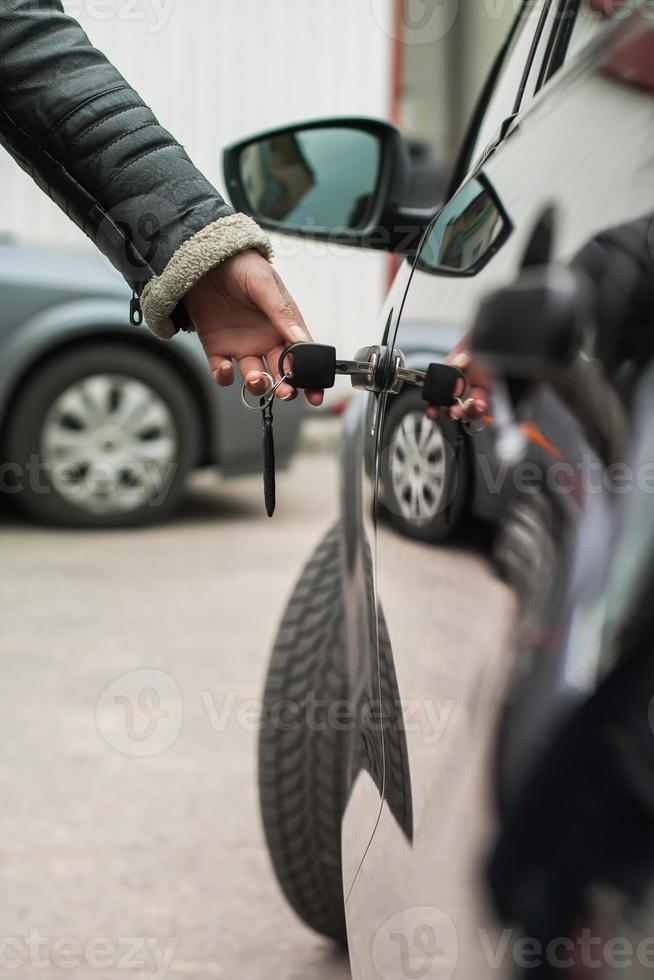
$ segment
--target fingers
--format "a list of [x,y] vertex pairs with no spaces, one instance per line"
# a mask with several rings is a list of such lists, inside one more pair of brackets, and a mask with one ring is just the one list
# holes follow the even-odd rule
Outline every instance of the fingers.
[[307,400],[311,405],[315,407],[319,407],[323,403],[324,397],[324,390],[305,390],[305,396]]
[[252,394],[257,395],[264,395],[269,385],[269,380],[266,376],[266,370],[263,361],[260,357],[251,356],[247,356],[239,359],[238,363],[241,374],[247,387]]
[[[469,351],[461,349],[450,358],[449,362],[464,372],[469,385],[466,398],[463,405],[457,403],[450,410],[450,416],[455,420],[463,420],[474,421],[484,416],[488,410],[488,387],[475,382],[484,379],[484,374],[473,365],[473,360]],[[457,392],[457,397],[462,397],[463,390]],[[465,383],[462,388],[465,390]]]
[[230,359],[216,356],[210,356],[209,359],[210,370],[214,381],[217,385],[227,387],[232,385],[234,380],[234,371],[232,363]]

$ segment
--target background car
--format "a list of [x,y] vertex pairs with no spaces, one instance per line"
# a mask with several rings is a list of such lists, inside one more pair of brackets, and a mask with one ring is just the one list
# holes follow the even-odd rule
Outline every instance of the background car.
[[[198,466],[217,466],[225,477],[257,472],[261,467],[261,433],[257,418],[242,410],[239,385],[220,390],[213,384],[200,344],[192,334],[178,335],[173,342],[160,342],[148,329],[131,325],[129,317],[130,292],[120,276],[95,256],[68,255],[7,242],[0,242],[0,457],[2,461],[2,490],[34,519],[54,524],[87,527],[110,527],[151,523],[169,517],[180,503],[189,474]],[[302,412],[299,400],[275,422],[277,466],[288,465],[297,443]]]
[[[528,542],[507,583],[497,574],[482,535],[441,549],[417,540],[415,521],[402,510],[402,476],[393,487],[394,459],[438,471],[433,438],[451,445],[444,481],[460,479],[459,434],[425,427],[411,392],[391,393],[387,378],[355,400],[345,422],[341,520],[313,554],[290,602],[271,659],[260,748],[261,805],[268,843],[281,887],[298,914],[315,929],[348,945],[355,980],[414,975],[515,975],[514,950],[492,963],[483,937],[498,949],[502,914],[519,933],[545,927],[507,841],[502,884],[495,875],[492,908],[483,871],[506,816],[505,801],[522,792],[554,734],[558,706],[588,700],[597,688],[609,559],[626,526],[631,497],[619,503],[603,485],[591,493],[580,478],[579,458],[605,466],[590,422],[570,388],[562,392],[534,322],[560,328],[560,311],[548,318],[532,304],[511,336],[523,358],[499,360],[501,380],[493,402],[493,460],[486,470],[490,496],[500,501],[501,521]],[[646,136],[652,113],[652,28],[643,5],[543,1],[524,4],[490,77],[454,173],[446,203],[436,214],[403,207],[407,158],[399,135],[383,123],[353,119],[323,120],[260,135],[227,151],[226,180],[235,203],[276,231],[398,252],[406,257],[382,313],[379,349],[410,350],[418,367],[470,330],[485,297],[533,268],[566,262],[605,230],[654,213],[654,173]],[[257,207],[239,167],[242,153],[265,161],[277,143],[292,148],[300,181],[273,215]],[[568,836],[585,835],[586,827],[561,820],[550,850],[559,861]],[[583,923],[600,927],[602,904],[577,895]],[[581,340],[559,349],[561,377],[581,358]],[[259,169],[260,192],[271,178],[277,204],[284,199],[284,180]],[[298,706],[293,724],[279,724],[279,703]],[[310,722],[300,708],[309,700],[321,706]],[[559,907],[558,929],[579,928]],[[415,323],[425,324],[425,343],[415,345]],[[514,502],[535,500],[526,514]],[[393,521],[376,520],[394,506]],[[622,597],[620,609],[627,618],[630,604]],[[505,529],[503,552],[513,548]],[[330,222],[329,200],[339,203]],[[512,724],[502,726],[510,704]]]

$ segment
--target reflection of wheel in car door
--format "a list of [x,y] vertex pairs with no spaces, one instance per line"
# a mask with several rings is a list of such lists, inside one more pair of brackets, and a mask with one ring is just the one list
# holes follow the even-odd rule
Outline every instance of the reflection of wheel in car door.
[[466,509],[470,480],[466,440],[459,441],[459,426],[442,413],[437,420],[430,420],[425,413],[425,404],[419,392],[409,390],[389,400],[386,413],[380,467],[380,498],[384,512],[402,533],[417,540],[436,542],[446,539],[455,529]]
[[259,747],[259,783],[261,811],[268,848],[278,881],[289,903],[304,922],[317,931],[340,942],[346,942],[341,850],[341,823],[345,800],[347,734],[328,722],[331,706],[347,698],[344,656],[342,584],[342,569],[338,528],[328,534],[308,562],[289,601],[275,643],[266,682]]
[[107,342],[88,345],[57,354],[43,362],[22,387],[9,420],[6,455],[18,468],[17,502],[32,516],[48,523],[73,526],[106,527],[147,524],[167,517],[179,504],[187,475],[198,459],[199,429],[196,410],[189,391],[176,372],[154,355],[124,344]]

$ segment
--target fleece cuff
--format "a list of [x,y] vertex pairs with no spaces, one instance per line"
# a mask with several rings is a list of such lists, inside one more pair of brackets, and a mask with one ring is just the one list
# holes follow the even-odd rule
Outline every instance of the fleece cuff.
[[155,334],[164,339],[169,339],[177,333],[170,317],[178,304],[197,282],[214,267],[236,254],[248,249],[255,249],[266,259],[270,260],[272,256],[272,245],[267,236],[249,216],[237,213],[220,218],[197,233],[177,250],[161,274],[148,282],[141,295],[140,301],[145,321]]

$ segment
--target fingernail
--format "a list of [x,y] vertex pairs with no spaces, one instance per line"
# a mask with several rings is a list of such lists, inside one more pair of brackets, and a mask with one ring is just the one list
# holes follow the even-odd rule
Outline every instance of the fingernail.
[[294,325],[289,328],[289,333],[292,339],[297,342],[302,342],[308,340],[307,336],[306,331],[302,329],[299,325]]
[[469,363],[469,356],[465,353],[461,352],[456,355],[452,360],[452,365],[459,368],[463,369],[467,367]]
[[280,400],[285,401],[293,400],[296,396],[296,392],[292,391],[291,392],[283,396],[282,396]]

